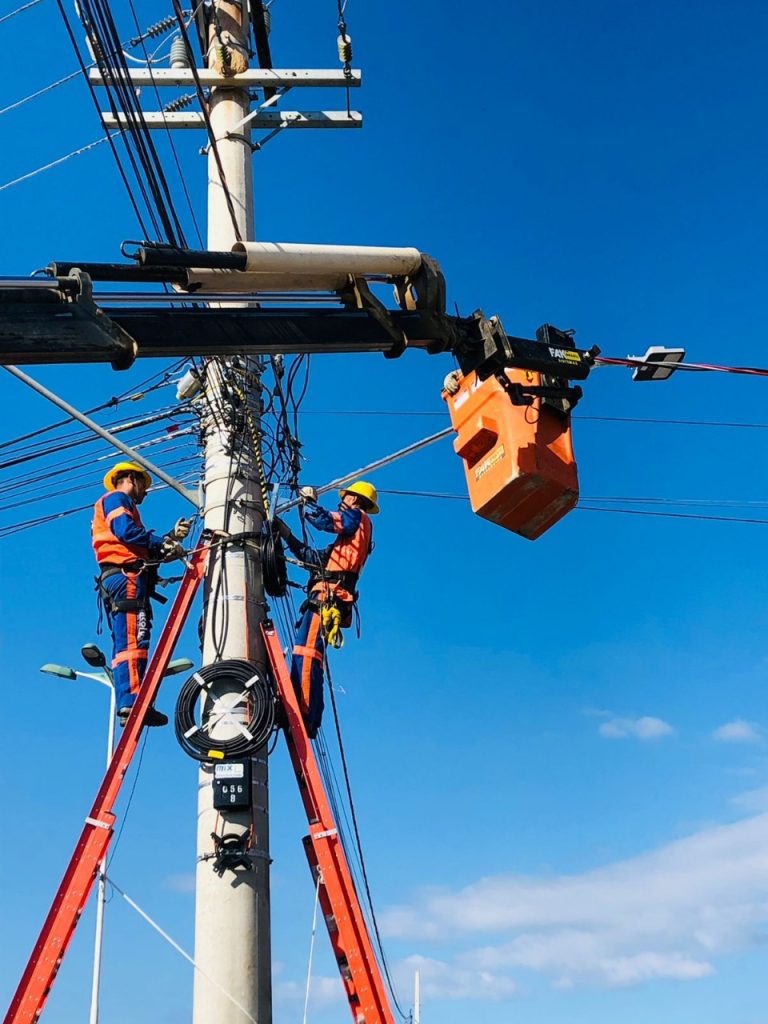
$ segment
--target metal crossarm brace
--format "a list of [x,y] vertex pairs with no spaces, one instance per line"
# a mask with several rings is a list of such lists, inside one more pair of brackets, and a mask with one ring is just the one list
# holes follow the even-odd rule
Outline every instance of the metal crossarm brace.
[[389,1006],[384,983],[374,952],[362,910],[311,744],[307,733],[279,639],[272,623],[264,623],[262,627],[267,654],[286,717],[285,737],[311,831],[303,841],[313,880],[318,884],[318,897],[355,1024],[393,1024],[394,1018]]
[[97,876],[99,865],[105,856],[114,833],[115,814],[113,810],[126,774],[137,748],[142,731],[146,712],[154,700],[207,565],[209,548],[206,544],[194,551],[156,646],[136,702],[84,826],[73,854],[5,1018],[3,1024],[33,1024],[39,1019],[60,966]]
[[[315,111],[261,110],[257,115],[250,119],[249,124],[252,129],[352,128],[362,128],[362,113],[353,110],[349,112],[328,110]],[[206,129],[206,120],[200,111],[184,111],[182,112],[145,112],[141,118],[147,129]],[[104,111],[101,115],[105,129],[125,129],[130,123],[123,111],[116,114]]]
[[[354,88],[361,86],[361,70],[351,70],[347,77],[342,70],[310,69],[249,69],[235,76],[226,76],[207,68],[198,68],[195,74],[191,68],[151,68],[129,68],[130,83],[135,87],[150,86],[184,87],[195,85],[196,78],[203,87],[246,88],[272,88],[327,87]],[[88,76],[91,83],[97,87],[105,84],[104,76],[100,69],[91,69]],[[112,79],[108,78],[108,83],[112,85]]]

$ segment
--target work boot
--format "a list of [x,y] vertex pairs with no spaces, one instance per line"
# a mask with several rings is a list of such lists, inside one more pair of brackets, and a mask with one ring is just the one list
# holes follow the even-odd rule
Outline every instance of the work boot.
[[[167,716],[153,707],[150,707],[147,711],[144,718],[144,725],[151,727],[159,727],[167,725],[169,720]],[[121,727],[124,727],[133,708],[131,707],[119,709],[117,716]]]

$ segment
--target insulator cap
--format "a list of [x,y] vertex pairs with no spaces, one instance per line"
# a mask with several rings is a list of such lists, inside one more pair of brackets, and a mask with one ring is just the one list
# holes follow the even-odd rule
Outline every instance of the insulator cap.
[[337,47],[340,61],[346,64],[350,63],[352,59],[352,42],[351,37],[347,34],[337,36]]
[[185,41],[180,34],[174,37],[170,51],[170,64],[171,68],[191,68],[191,63],[190,58]]

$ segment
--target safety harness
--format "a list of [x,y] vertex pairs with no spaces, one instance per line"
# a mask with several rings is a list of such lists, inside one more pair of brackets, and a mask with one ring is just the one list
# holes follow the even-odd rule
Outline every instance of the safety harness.
[[[102,563],[100,567],[101,571],[95,578],[95,589],[97,593],[97,605],[99,614],[96,633],[101,633],[102,619],[106,615],[108,624],[111,624],[113,616],[119,613],[145,611],[151,618],[152,610],[149,600],[155,600],[161,604],[166,604],[168,599],[157,591],[157,586],[167,581],[160,581],[157,565],[140,560],[125,564]],[[137,575],[146,574],[147,586],[146,593],[140,597],[115,599],[104,585],[106,580],[114,576],[126,574]]]

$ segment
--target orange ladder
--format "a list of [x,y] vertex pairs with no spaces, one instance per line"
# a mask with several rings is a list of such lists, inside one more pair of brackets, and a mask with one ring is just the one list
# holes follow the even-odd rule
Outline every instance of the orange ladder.
[[268,658],[286,718],[284,731],[291,760],[309,823],[309,834],[303,841],[312,876],[318,887],[318,899],[323,912],[332,946],[355,1024],[394,1024],[383,979],[375,955],[361,907],[312,747],[307,733],[279,639],[271,622],[262,626]]
[[3,1024],[33,1024],[39,1019],[78,922],[98,874],[98,870],[113,837],[116,817],[113,809],[129,766],[136,751],[143,727],[145,713],[154,700],[207,565],[209,548],[203,545],[191,554],[181,583],[147,669],[140,692],[81,833],[80,837],[5,1018]]

